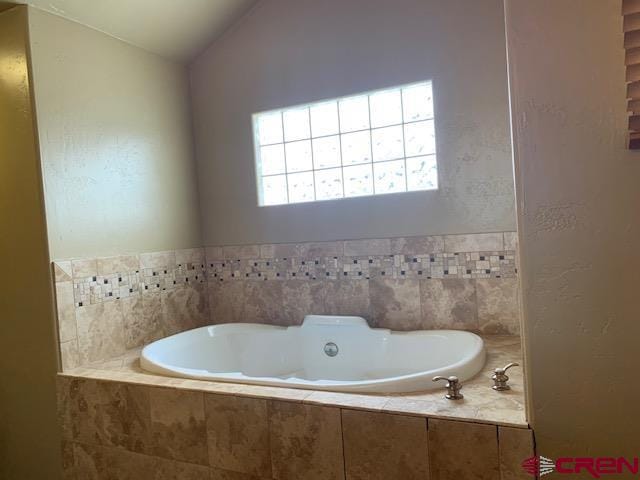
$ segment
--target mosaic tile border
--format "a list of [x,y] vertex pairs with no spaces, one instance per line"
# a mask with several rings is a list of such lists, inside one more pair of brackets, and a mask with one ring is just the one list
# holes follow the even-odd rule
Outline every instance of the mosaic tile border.
[[207,273],[209,281],[255,280],[319,280],[360,279],[367,280],[379,277],[398,279],[411,278],[425,279],[484,278],[511,278],[517,275],[516,248],[517,241],[514,232],[503,233],[412,237],[400,237],[387,239],[353,240],[338,242],[212,247],[207,248]]
[[79,308],[88,305],[131,297],[138,295],[156,293],[181,287],[206,282],[206,271],[204,263],[196,264],[189,263],[185,265],[169,266],[161,266],[157,268],[149,268],[128,272],[124,272],[107,275],[97,275],[73,280],[74,296],[75,307]]
[[206,283],[207,275],[203,248],[167,252],[160,252],[89,259],[83,259],[53,262],[54,273],[56,283],[72,282],[74,303],[75,308],[147,294],[162,292],[200,283]]
[[427,255],[350,256],[344,257],[283,258],[261,259],[243,259],[211,261],[207,263],[207,272],[209,280],[218,281],[248,280],[308,280],[369,279],[380,277],[399,279],[408,278],[431,279],[466,278],[470,279],[485,278],[507,278],[516,276],[515,251],[492,251],[490,252],[456,253],[435,253]]

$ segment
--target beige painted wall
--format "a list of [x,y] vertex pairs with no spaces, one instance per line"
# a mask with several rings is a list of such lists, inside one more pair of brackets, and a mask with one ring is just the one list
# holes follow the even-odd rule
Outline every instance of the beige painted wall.
[[640,444],[640,416],[637,411],[640,322],[638,295],[640,286],[640,153],[625,150],[626,118],[624,57],[620,0],[506,0],[507,26],[514,123],[514,142],[516,153],[516,186],[519,209],[526,348],[532,417],[539,453],[548,457],[604,455],[637,457]]
[[49,264],[35,123],[33,118],[28,63],[27,7],[16,7],[0,14],[0,257],[5,274],[0,277],[0,436],[0,477],[4,480],[36,480],[60,478],[59,438],[56,414],[55,377],[57,364]]
[[[508,114],[503,8],[501,0],[394,0],[273,0],[263,1],[245,18],[190,66],[204,242],[208,244],[224,244],[324,240],[404,235],[505,231],[515,230],[515,221]],[[257,207],[251,113],[416,81],[425,79],[434,80],[436,116],[436,130],[441,183],[440,191],[343,200],[332,202],[262,208]]]
[[193,159],[187,73],[183,67],[84,26],[32,8],[30,22],[34,69],[34,82],[44,177],[45,195],[51,253],[53,259],[192,247],[200,245],[198,207]]

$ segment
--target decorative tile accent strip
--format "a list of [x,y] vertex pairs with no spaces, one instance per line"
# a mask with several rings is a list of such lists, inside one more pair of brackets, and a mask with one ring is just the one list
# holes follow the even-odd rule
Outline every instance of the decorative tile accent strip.
[[218,260],[208,260],[207,267],[209,280],[227,281],[232,280],[268,280],[367,279],[382,277],[398,279],[407,278],[440,279],[447,278],[507,278],[516,276],[515,251],[489,251],[466,253],[433,253],[425,255],[385,255],[363,256],[272,258],[267,259],[261,258]]
[[154,268],[146,268],[133,271],[115,273],[108,275],[97,275],[73,279],[75,307],[80,307],[143,294],[160,292],[191,284],[204,283],[206,279],[206,271],[204,263],[188,263],[184,265],[180,264],[173,266],[162,266]]

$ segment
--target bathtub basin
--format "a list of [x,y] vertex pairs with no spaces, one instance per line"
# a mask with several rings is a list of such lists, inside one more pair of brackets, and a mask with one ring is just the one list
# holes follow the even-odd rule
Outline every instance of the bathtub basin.
[[187,331],[153,342],[143,349],[140,360],[142,368],[153,373],[184,378],[332,391],[372,393],[412,392],[444,387],[444,382],[434,383],[431,378],[436,375],[456,375],[463,381],[472,377],[482,369],[485,361],[485,351],[483,339],[470,332],[447,330],[431,330],[404,332],[370,328],[362,317],[317,316],[311,315],[306,317],[301,326],[283,327],[243,323],[214,325]]

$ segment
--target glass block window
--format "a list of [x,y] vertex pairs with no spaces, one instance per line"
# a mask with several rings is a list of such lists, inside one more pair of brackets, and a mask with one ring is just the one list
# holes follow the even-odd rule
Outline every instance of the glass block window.
[[414,84],[279,110],[255,114],[253,120],[259,205],[264,206],[319,201],[362,196],[437,189],[438,185],[432,84],[428,81]]

